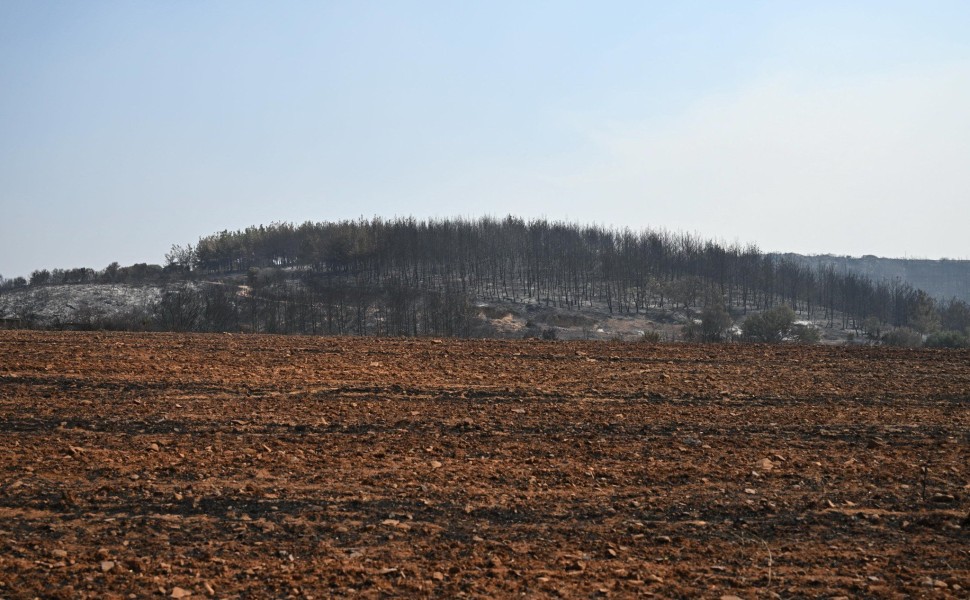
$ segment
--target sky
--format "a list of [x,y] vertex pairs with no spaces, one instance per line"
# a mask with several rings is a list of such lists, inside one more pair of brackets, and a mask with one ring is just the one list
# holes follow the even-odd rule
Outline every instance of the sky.
[[666,229],[773,251],[928,258],[970,258],[970,2],[958,1],[647,1],[329,1],[0,1],[0,276],[28,276],[34,269],[160,263],[173,244],[195,243],[201,236],[260,224],[404,216],[429,218],[515,215],[617,227]]

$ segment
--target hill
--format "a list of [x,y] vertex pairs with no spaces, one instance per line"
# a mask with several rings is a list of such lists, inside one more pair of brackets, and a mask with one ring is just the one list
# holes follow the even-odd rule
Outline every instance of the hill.
[[[744,334],[755,339],[843,339],[862,332],[874,339],[889,331],[903,330],[906,343],[918,343],[928,335],[949,330],[961,339],[970,324],[970,310],[964,302],[941,301],[901,280],[881,281],[829,264],[810,264],[804,257],[763,254],[754,246],[729,245],[659,230],[632,231],[509,217],[504,219],[448,220],[380,219],[300,224],[278,223],[205,236],[195,244],[173,246],[164,266],[140,265],[34,272],[29,280],[1,285],[0,312],[14,326],[104,328],[391,336],[647,338],[718,341]],[[781,330],[757,335],[743,329],[749,318],[767,311],[782,318]],[[125,289],[114,296],[142,299],[112,307],[96,295],[109,293],[98,285]],[[84,298],[56,301],[71,295],[65,284]]]

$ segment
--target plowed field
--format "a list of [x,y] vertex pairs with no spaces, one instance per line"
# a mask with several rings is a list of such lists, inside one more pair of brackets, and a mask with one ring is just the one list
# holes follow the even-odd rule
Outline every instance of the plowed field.
[[254,336],[0,332],[0,597],[140,598],[145,597],[638,597],[970,597],[970,353],[860,348],[735,345],[713,346],[567,342],[394,340]]

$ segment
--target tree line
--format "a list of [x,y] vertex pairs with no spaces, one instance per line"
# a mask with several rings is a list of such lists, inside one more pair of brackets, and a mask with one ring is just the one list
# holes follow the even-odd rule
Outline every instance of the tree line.
[[[966,338],[970,325],[970,310],[961,300],[939,301],[899,280],[877,281],[827,265],[812,266],[791,257],[764,254],[754,245],[726,244],[683,233],[609,228],[537,219],[528,221],[511,216],[503,219],[363,219],[334,222],[276,223],[201,237],[196,244],[172,246],[164,266],[109,267],[103,271],[77,270],[32,273],[29,285],[92,281],[185,280],[239,283],[221,303],[235,307],[234,316],[223,326],[258,331],[408,335],[470,335],[473,331],[474,302],[513,302],[580,311],[593,307],[615,314],[637,315],[656,308],[699,312],[716,307],[743,317],[785,305],[803,318],[870,335],[908,329],[922,336],[947,333]],[[202,315],[220,290],[201,284],[191,288]],[[196,318],[212,323],[213,316]]]
[[330,279],[380,287],[390,281],[410,289],[440,289],[447,284],[483,301],[523,301],[569,309],[602,305],[612,313],[637,314],[650,307],[702,308],[716,304],[745,312],[787,305],[808,319],[860,330],[865,322],[929,333],[941,329],[965,332],[967,305],[957,300],[940,302],[901,280],[874,281],[860,274],[841,272],[831,265],[812,267],[792,258],[766,255],[753,245],[725,244],[686,234],[655,230],[638,231],[509,217],[505,218],[418,220],[406,218],[294,224],[280,223],[202,237],[196,246],[176,247],[170,256],[180,268],[205,274],[241,272],[252,268],[290,268],[323,275]]
[[101,270],[84,267],[65,269],[42,269],[33,271],[29,278],[19,277],[7,280],[0,276],[0,289],[10,290],[31,286],[77,284],[112,284],[116,283],[129,284],[161,283],[184,279],[184,273],[179,269],[171,266],[165,267],[155,264],[139,263],[122,267],[116,261]]

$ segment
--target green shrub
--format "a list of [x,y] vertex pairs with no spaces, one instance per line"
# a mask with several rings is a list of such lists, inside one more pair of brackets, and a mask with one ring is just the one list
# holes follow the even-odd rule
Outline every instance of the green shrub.
[[924,343],[925,346],[935,348],[965,348],[970,347],[970,339],[961,333],[956,331],[948,331],[931,334]]
[[912,329],[904,327],[900,327],[883,335],[882,339],[883,343],[890,346],[903,347],[918,347],[922,345],[922,337],[920,333]]
[[742,325],[742,332],[745,339],[756,342],[777,343],[788,337],[795,320],[795,312],[786,305],[779,305],[760,314],[749,316]]
[[799,324],[794,324],[791,328],[790,335],[789,337],[795,342],[807,344],[814,344],[819,342],[821,338],[821,334],[817,327],[811,325]]
[[718,342],[724,340],[728,331],[733,324],[732,318],[723,305],[719,304],[714,304],[705,308],[701,317],[701,335],[704,341]]

